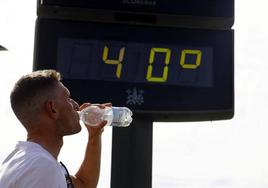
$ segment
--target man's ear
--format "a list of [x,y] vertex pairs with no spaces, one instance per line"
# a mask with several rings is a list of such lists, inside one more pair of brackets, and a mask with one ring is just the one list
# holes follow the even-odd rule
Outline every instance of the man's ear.
[[54,119],[57,119],[58,115],[58,110],[57,110],[55,102],[51,100],[47,100],[45,104],[45,109],[46,111],[49,116],[50,117]]

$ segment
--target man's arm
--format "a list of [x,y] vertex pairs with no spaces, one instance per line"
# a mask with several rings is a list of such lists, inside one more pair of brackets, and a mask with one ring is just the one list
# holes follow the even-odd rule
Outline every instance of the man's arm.
[[[101,138],[104,127],[105,126],[107,122],[103,120],[98,126],[94,127],[87,125],[86,126],[87,129],[89,134],[88,135],[88,142],[86,147],[85,156],[83,161],[78,171],[75,176],[72,177],[73,185],[74,183],[75,188],[96,188],[98,183],[100,173],[101,155]],[[106,106],[111,106],[110,102],[109,104],[100,105],[99,104],[100,108],[104,108]],[[86,108],[84,107],[89,105],[83,105],[82,104],[81,109]]]
[[[80,168],[76,174],[72,179],[75,188],[96,188],[98,183],[100,173],[101,153],[101,131],[100,131],[93,135],[92,132],[94,131],[90,131],[93,128],[89,129],[88,129],[90,132],[88,141],[85,153],[85,156]],[[105,122],[101,124],[105,125],[107,123]]]

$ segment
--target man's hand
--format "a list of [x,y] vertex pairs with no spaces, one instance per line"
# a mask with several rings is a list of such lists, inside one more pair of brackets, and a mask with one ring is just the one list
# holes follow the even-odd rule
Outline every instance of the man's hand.
[[[102,122],[97,125],[98,126],[93,126],[85,124],[85,125],[88,130],[90,134],[90,137],[93,138],[94,136],[99,135],[103,132],[104,128],[105,124],[106,126],[107,121],[102,121]],[[104,109],[106,107],[111,107],[112,105],[112,103],[97,104],[85,103],[83,104],[79,107],[79,109],[80,111],[87,107],[92,105],[97,106],[102,109]]]

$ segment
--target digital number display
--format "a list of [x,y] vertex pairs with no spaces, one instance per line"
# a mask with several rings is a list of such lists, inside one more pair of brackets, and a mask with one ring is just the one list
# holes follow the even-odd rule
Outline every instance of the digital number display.
[[174,46],[162,44],[149,44],[129,42],[90,40],[68,39],[60,39],[58,45],[58,55],[57,68],[62,74],[63,78],[68,79],[80,79],[99,80],[153,84],[161,84],[187,86],[211,87],[213,82],[212,65],[213,50],[211,48],[201,47],[192,47]]
[[194,121],[232,118],[234,113],[234,37],[233,30],[184,29],[180,28],[148,26],[107,23],[82,22],[41,18],[36,21],[36,30],[34,58],[34,70],[43,69],[57,69],[62,75],[62,81],[70,91],[72,96],[79,104],[87,101],[99,103],[112,102],[114,106],[126,106],[133,110],[134,115],[144,115],[154,121]]

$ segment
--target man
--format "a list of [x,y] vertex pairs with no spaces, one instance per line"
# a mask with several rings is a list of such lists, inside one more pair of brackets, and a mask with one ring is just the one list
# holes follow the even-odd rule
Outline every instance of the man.
[[[84,159],[79,170],[74,176],[70,176],[64,165],[57,162],[57,158],[63,144],[63,136],[70,135],[80,132],[81,128],[77,111],[81,110],[90,105],[88,102],[80,106],[70,97],[70,93],[66,87],[60,82],[60,74],[54,70],[43,70],[31,73],[22,77],[16,84],[10,96],[11,106],[16,116],[27,131],[27,141],[20,141],[10,155],[4,160],[0,169],[0,188],[73,188],[71,187],[79,188],[96,188],[98,182],[100,170],[101,146],[101,135],[106,122],[102,122],[96,127],[86,126],[89,133]],[[111,106],[111,103],[97,105],[101,108],[105,108],[105,106]]]

